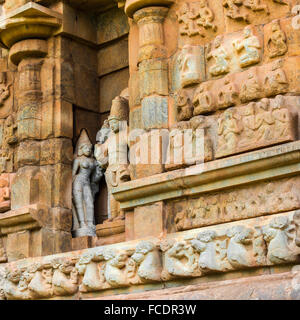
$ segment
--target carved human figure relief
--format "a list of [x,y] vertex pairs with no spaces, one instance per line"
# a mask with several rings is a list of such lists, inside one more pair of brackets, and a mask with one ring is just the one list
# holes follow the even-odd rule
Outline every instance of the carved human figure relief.
[[267,14],[269,15],[270,13],[268,6],[266,4],[262,4],[261,1],[262,0],[244,0],[243,3],[243,4],[246,8],[250,9],[255,12],[258,11],[263,11]]
[[269,53],[269,57],[272,58],[283,55],[286,53],[288,49],[287,44],[287,39],[285,34],[281,29],[279,20],[273,20],[272,23],[271,29],[271,33],[270,37],[267,42],[267,48]]
[[209,44],[208,49],[207,58],[208,62],[211,58],[213,58],[215,63],[209,68],[209,73],[213,76],[217,76],[228,73],[230,71],[229,64],[230,60],[230,56],[226,49],[222,44],[222,40],[223,40],[222,36],[218,35],[214,40],[212,48]]
[[99,165],[105,172],[105,177],[108,190],[108,221],[120,220],[124,220],[124,212],[120,209],[120,205],[118,201],[117,202],[112,194],[112,188],[118,186],[122,183],[131,180],[130,174],[128,156],[129,155],[128,151],[129,149],[127,135],[128,137],[128,128],[129,112],[128,99],[124,96],[120,95],[113,99],[110,114],[108,120],[108,126],[105,122],[101,130],[103,136],[98,138],[102,140],[99,142],[95,151],[95,156]]
[[161,274],[162,270],[161,259],[160,255],[155,245],[148,241],[142,241],[136,246],[135,251],[131,257],[137,265],[137,273],[140,278],[144,281],[161,281]]
[[242,130],[242,128],[239,121],[239,117],[235,110],[231,109],[227,109],[218,120],[218,153],[222,154],[227,152],[230,150],[236,150],[239,140],[239,136]]
[[212,112],[216,110],[216,103],[213,95],[208,89],[208,88],[207,84],[203,83],[196,90],[194,94],[193,101],[194,108],[193,113],[194,116],[198,115]]
[[256,105],[253,101],[243,108],[243,110],[242,119],[245,138],[241,140],[240,144],[243,145],[243,144],[247,145],[251,141],[255,140],[256,129],[257,129],[256,123],[255,106]]
[[248,79],[242,83],[240,91],[240,95],[239,97],[242,103],[243,103],[260,98],[262,94],[262,90],[261,86],[258,81],[258,79],[255,72],[251,71],[250,71],[248,75]]
[[273,118],[272,112],[270,108],[270,100],[266,98],[264,98],[255,105],[256,109],[255,126],[257,130],[256,137],[256,141],[269,141],[272,137],[274,121],[274,116]]
[[[193,117],[190,121],[192,132],[192,145],[189,151],[191,152],[186,152],[185,157],[185,163],[188,165],[192,165],[201,163],[209,161],[213,159],[213,151],[212,142],[208,132],[210,125],[208,122],[206,117],[201,115]],[[199,143],[199,141],[203,141],[203,144]],[[204,141],[202,140],[204,136]]]
[[193,46],[187,44],[182,48],[181,52],[178,57],[179,68],[180,72],[180,82],[182,88],[201,82],[201,50],[199,46]]
[[195,13],[191,11],[188,3],[183,3],[179,9],[176,13],[178,19],[179,25],[179,29],[180,35],[187,35],[190,37],[199,34],[199,31],[195,21]]
[[258,37],[254,35],[250,26],[248,26],[244,28],[243,35],[240,39],[237,39],[233,41],[233,46],[236,51],[238,55],[240,67],[244,68],[245,67],[258,63],[260,60],[260,51],[261,47],[260,42]]
[[227,258],[230,263],[234,268],[247,267],[251,266],[252,262],[251,255],[249,250],[245,246],[251,244],[253,235],[253,230],[244,226],[235,226],[227,231],[227,236],[230,238],[227,249]]
[[242,14],[240,8],[243,3],[244,0],[223,0],[223,7],[227,8],[226,9],[226,16],[234,20],[240,21],[249,22],[249,18],[248,14]]
[[291,233],[293,228],[290,224],[289,218],[285,216],[279,216],[272,219],[270,223],[262,228],[264,239],[267,243],[268,250],[267,253],[267,257],[270,262],[274,264],[278,264],[281,263],[294,261],[296,258],[295,253],[291,250],[289,242],[291,241]]
[[0,72],[0,107],[3,106],[4,102],[9,98],[10,94],[10,88],[12,85],[12,83],[8,83],[7,78],[7,72]]
[[163,257],[163,265],[162,280],[169,280],[172,276],[179,277],[189,277],[199,275],[199,271],[197,271],[197,260],[192,246],[184,241],[177,241],[179,242],[171,241],[165,241],[161,243],[161,250],[164,252]]
[[264,91],[267,97],[268,97],[287,92],[288,87],[289,83],[284,70],[281,68],[282,62],[281,60],[277,60],[272,66],[271,71],[270,71],[265,75],[263,83]]
[[183,3],[179,9],[176,13],[179,24],[179,29],[180,35],[186,35],[190,37],[198,35],[205,37],[205,30],[210,29],[215,32],[217,30],[217,26],[214,23],[214,14],[208,5],[207,0],[202,0],[195,2]]
[[186,91],[181,89],[180,90],[176,92],[174,96],[175,100],[175,103],[177,111],[177,121],[181,121],[188,120],[193,116],[193,108],[192,103]]
[[193,247],[200,255],[198,261],[198,265],[202,270],[207,271],[212,270],[216,271],[220,271],[223,269],[221,264],[219,260],[218,253],[215,240],[217,236],[216,232],[208,230],[202,232],[197,235],[197,239],[190,240]]
[[290,111],[286,108],[284,97],[280,95],[278,95],[274,100],[273,98],[271,105],[272,111],[272,115],[275,123],[274,126],[276,129],[273,133],[273,138],[275,139],[279,139],[285,137],[289,137],[293,139],[295,133],[292,126],[291,126],[293,122],[293,117]]
[[213,12],[209,7],[207,1],[208,0],[200,0],[199,3],[199,16],[196,21],[198,26],[204,27],[206,29],[211,29],[215,32],[217,30],[217,26],[213,23],[215,17]]
[[92,145],[87,134],[86,130],[82,130],[76,146],[76,156],[73,165],[73,185],[72,190],[74,207],[73,205],[73,232],[75,236],[82,236],[86,235],[95,236],[94,203],[96,190],[93,191],[93,188],[97,187],[97,183],[103,174],[97,163],[92,154]]
[[217,95],[218,102],[217,102],[219,110],[220,109],[224,109],[232,106],[236,104],[239,92],[237,87],[233,81],[232,83],[228,75],[224,80],[224,84],[218,92]]

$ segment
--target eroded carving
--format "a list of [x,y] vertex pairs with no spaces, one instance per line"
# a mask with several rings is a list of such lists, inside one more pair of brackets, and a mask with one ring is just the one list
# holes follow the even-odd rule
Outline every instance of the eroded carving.
[[199,83],[201,80],[201,57],[202,50],[200,46],[185,45],[182,49],[180,55],[178,56],[178,60],[180,72],[180,79],[181,87],[183,88],[193,84]]
[[280,216],[272,219],[268,226],[262,227],[264,239],[267,243],[267,257],[270,262],[274,264],[279,264],[281,263],[295,261],[296,257],[293,251],[290,246],[291,240],[291,232],[293,228],[290,224],[289,218],[285,216]]
[[[218,120],[218,147],[216,157],[219,157],[273,144],[286,141],[293,141],[295,137],[294,125],[293,124],[294,114],[286,107],[284,97],[278,95],[275,99],[271,100],[265,98],[258,102],[244,107],[227,109]],[[243,119],[244,113],[247,118]],[[242,124],[246,123],[246,127]]]
[[248,26],[244,28],[244,29],[242,38],[234,40],[233,42],[233,46],[235,49],[239,57],[239,63],[242,68],[255,64],[259,62],[260,62],[260,51],[261,47],[260,42],[258,37],[254,35],[252,29]]
[[210,91],[209,92],[207,84],[203,83],[196,90],[194,94],[193,101],[194,108],[193,113],[194,117],[195,116],[202,114],[209,113],[215,111],[217,106],[214,97]]
[[230,55],[222,44],[222,40],[223,40],[222,36],[218,35],[215,39],[213,43],[213,47],[208,46],[207,60],[214,58],[215,62],[209,69],[209,73],[213,76],[217,76],[228,73],[230,71],[229,67]]
[[285,33],[281,29],[279,20],[274,20],[272,23],[271,29],[271,33],[270,37],[267,42],[267,46],[269,53],[269,57],[272,58],[283,55],[287,52],[288,48],[286,43],[287,41]]
[[216,224],[223,222],[227,222],[285,211],[300,209],[300,196],[297,191],[299,187],[300,180],[296,177],[288,179],[282,179],[278,181],[270,181],[237,189],[232,189],[225,192],[214,194],[207,194],[194,199],[188,199],[170,203],[171,211],[175,213],[174,221],[176,225],[176,231],[184,230]]
[[197,2],[183,3],[179,9],[176,13],[178,19],[179,25],[179,29],[180,35],[186,35],[190,37],[198,35],[205,37],[205,30],[210,29],[215,32],[217,30],[217,26],[214,23],[214,14],[208,5],[207,0],[202,0]]

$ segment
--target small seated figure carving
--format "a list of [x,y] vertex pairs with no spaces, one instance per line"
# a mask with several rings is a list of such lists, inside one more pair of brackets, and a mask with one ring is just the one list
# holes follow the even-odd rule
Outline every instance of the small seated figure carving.
[[199,5],[199,18],[197,19],[197,23],[198,25],[203,27],[206,29],[211,28],[214,32],[217,30],[217,26],[213,23],[214,19],[214,14],[210,8],[208,7],[207,0],[200,0]]
[[269,16],[270,12],[268,6],[264,4],[261,4],[261,0],[244,0],[243,4],[244,4],[245,7],[250,9],[255,12],[256,11],[265,11]]
[[242,68],[258,63],[260,60],[260,53],[259,49],[261,49],[260,41],[259,40],[257,36],[253,35],[253,33],[251,29],[251,27],[247,26],[246,28],[245,26],[243,33],[243,37],[234,41],[233,42],[233,46],[238,54],[240,55],[239,57],[239,61],[240,65]]
[[209,45],[208,49],[207,60],[214,58],[215,62],[214,65],[209,68],[209,73],[213,76],[217,76],[228,73],[230,71],[229,67],[229,63],[230,57],[227,51],[223,45],[221,45],[222,43],[222,36],[218,35],[215,39],[213,43],[213,48],[211,49]]
[[201,84],[196,90],[194,95],[193,102],[194,107],[193,114],[194,116],[198,115],[212,112],[216,110],[216,106],[213,95],[211,93],[207,88],[207,84]]
[[291,239],[291,235],[289,235],[289,231],[291,231],[291,227],[289,225],[289,218],[285,216],[280,216],[273,218],[268,226],[263,227],[262,232],[263,230],[264,239],[268,245],[267,258],[271,263],[276,264],[295,261],[296,256],[290,248],[289,243],[289,239]]
[[237,113],[231,109],[227,109],[223,114],[218,120],[218,153],[222,154],[230,151],[234,152],[238,145],[239,140],[239,136],[243,129],[239,122]]
[[251,243],[253,235],[253,230],[244,226],[235,226],[227,231],[227,236],[230,238],[227,250],[227,258],[231,265],[235,268],[246,267],[251,266],[252,263],[250,255],[248,251],[245,246]]
[[198,262],[198,266],[205,271],[209,270],[220,271],[222,270],[222,265],[221,267],[220,261],[218,261],[216,244],[214,240],[216,239],[217,235],[215,231],[211,231],[207,230],[209,231],[204,231],[198,234],[196,239],[191,240],[191,243],[194,249],[200,254]]
[[164,253],[164,269],[162,273],[162,280],[169,280],[170,276],[189,277],[199,275],[199,273],[197,270],[197,264],[196,257],[193,250],[192,246],[184,241],[174,242],[170,241],[168,242],[166,241],[161,243],[161,249]]
[[161,276],[162,268],[159,253],[154,244],[148,241],[142,241],[136,246],[134,254],[130,257],[137,263],[137,273],[140,278],[144,281],[150,280],[151,281],[161,281]]
[[274,20],[272,23],[271,32],[272,32],[270,37],[267,43],[267,45],[269,53],[269,57],[272,58],[284,55],[287,51],[288,50],[286,42],[287,42],[286,36],[284,32],[281,29],[279,20]]
[[188,120],[193,116],[193,107],[190,99],[187,94],[184,90],[179,90],[175,95],[175,101],[177,108],[177,121],[181,121]]
[[201,58],[200,54],[201,54],[199,47],[187,44],[182,48],[180,55],[178,56],[178,60],[180,72],[180,78],[181,88],[183,88],[200,82],[201,80]]
[[288,90],[289,83],[284,70],[281,67],[282,62],[283,61],[279,60],[272,65],[272,68],[270,72],[265,76],[263,85],[264,87],[265,93],[267,97],[274,96],[278,94],[284,93]]
[[226,76],[224,80],[224,84],[223,86],[218,93],[218,107],[219,109],[223,109],[227,108],[236,104],[236,100],[238,96],[238,90],[235,84],[231,82],[229,76]]
[[195,14],[190,10],[189,5],[188,3],[183,3],[179,9],[176,13],[178,19],[179,25],[179,29],[180,35],[187,35],[190,37],[199,34],[199,30],[194,20],[195,18],[194,19]]
[[239,96],[242,103],[243,103],[260,98],[262,91],[261,87],[258,82],[258,80],[254,73],[253,72],[249,72],[248,77],[248,79],[242,84],[240,92],[240,96]]
[[9,98],[10,94],[10,88],[12,85],[12,83],[7,84],[7,72],[0,72],[0,107],[3,106],[4,102]]
[[283,96],[282,95],[278,95],[272,102],[271,109],[272,107],[272,115],[275,122],[274,126],[277,130],[274,130],[274,139],[284,138],[285,137],[294,135],[294,132],[291,132],[291,129],[292,117],[290,112],[285,105],[285,101]]
[[234,20],[238,20],[237,21],[241,20],[245,22],[249,22],[249,19],[248,14],[241,14],[240,12],[240,8],[239,8],[243,3],[244,0],[223,0],[223,8],[224,6],[227,10],[226,11],[226,16]]
[[242,118],[244,131],[245,137],[244,141],[239,142],[242,146],[243,142],[244,142],[245,145],[249,144],[250,141],[255,138],[255,130],[257,129],[256,125],[255,110],[255,102],[252,102],[245,106],[243,110],[243,114]]
[[256,104],[255,128],[257,129],[256,140],[257,141],[268,141],[272,138],[272,134],[273,132],[272,127],[274,124],[274,118],[272,114],[272,112],[270,108],[270,100],[266,98],[263,98],[262,100],[257,103]]

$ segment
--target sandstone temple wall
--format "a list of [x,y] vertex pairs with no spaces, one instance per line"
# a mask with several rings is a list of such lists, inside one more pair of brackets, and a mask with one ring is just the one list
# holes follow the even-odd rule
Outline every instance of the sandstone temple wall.
[[[117,0],[113,1],[4,0],[0,5],[0,299],[168,299],[188,297],[195,299],[224,299],[228,291],[231,299],[299,299],[300,207],[300,0]],[[127,163],[115,162],[114,155],[122,156],[123,151]],[[119,145],[114,146],[109,134],[116,133]],[[125,130],[120,125],[121,120],[127,125]]]

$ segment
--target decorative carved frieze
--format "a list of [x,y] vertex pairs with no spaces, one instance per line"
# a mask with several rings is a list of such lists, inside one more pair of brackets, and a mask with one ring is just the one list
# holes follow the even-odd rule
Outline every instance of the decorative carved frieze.
[[276,98],[271,100],[265,98],[256,103],[251,103],[242,107],[236,107],[228,109],[218,118],[218,145],[216,153],[216,157],[218,158],[233,154],[239,153],[244,151],[275,144],[295,140],[296,134],[294,123],[296,115],[287,108],[283,96],[276,96]]
[[44,299],[61,296],[84,295],[88,293],[118,288],[124,288],[135,285],[165,281],[183,278],[200,277],[210,273],[225,272],[256,267],[299,262],[298,256],[300,252],[295,243],[295,230],[293,218],[298,211],[292,211],[287,213],[211,227],[180,233],[170,234],[164,239],[156,239],[126,243],[118,245],[103,246],[58,256],[52,256],[7,264],[0,268],[0,278],[1,298],[10,300],[19,299],[25,300],[36,299]]
[[[291,210],[300,209],[300,197],[298,191],[300,184],[300,176],[272,181],[268,181],[244,187],[234,188],[221,192],[210,193],[194,198],[188,198],[176,201],[170,201],[167,209],[170,215],[175,218],[169,221],[174,221],[175,230],[178,231],[238,220],[241,220],[258,216],[267,215]],[[173,222],[168,226],[174,231]]]

